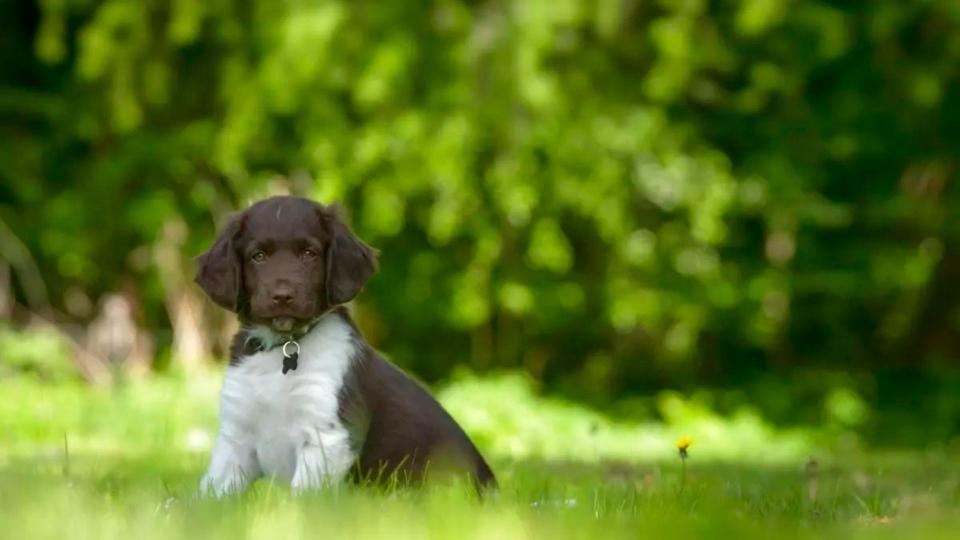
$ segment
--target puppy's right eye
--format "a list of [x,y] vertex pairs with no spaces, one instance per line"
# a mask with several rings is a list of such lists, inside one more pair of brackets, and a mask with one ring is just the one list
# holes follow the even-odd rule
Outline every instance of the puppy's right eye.
[[260,263],[265,261],[267,257],[264,251],[257,251],[252,254],[250,258],[254,262]]

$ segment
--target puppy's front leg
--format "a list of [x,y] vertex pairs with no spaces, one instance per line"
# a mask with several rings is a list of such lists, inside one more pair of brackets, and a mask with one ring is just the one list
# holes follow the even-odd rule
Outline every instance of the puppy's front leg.
[[221,432],[218,436],[215,444],[208,469],[201,482],[200,486],[201,494],[218,498],[245,490],[261,473],[254,448],[247,448],[226,436]]

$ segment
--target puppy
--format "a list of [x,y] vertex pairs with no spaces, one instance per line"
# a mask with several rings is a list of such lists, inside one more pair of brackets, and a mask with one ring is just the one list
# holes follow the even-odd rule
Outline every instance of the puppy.
[[376,254],[346,227],[334,210],[299,197],[275,197],[258,202],[232,219],[210,249],[198,258],[197,283],[215,303],[238,314],[242,327],[234,338],[220,399],[220,426],[208,469],[201,482],[201,492],[218,496],[240,491],[262,475],[279,479],[298,492],[338,482],[349,476],[355,480],[417,482],[436,469],[469,474],[479,489],[495,485],[493,473],[467,435],[428,392],[371,348],[362,338],[343,305],[353,299],[376,271]]

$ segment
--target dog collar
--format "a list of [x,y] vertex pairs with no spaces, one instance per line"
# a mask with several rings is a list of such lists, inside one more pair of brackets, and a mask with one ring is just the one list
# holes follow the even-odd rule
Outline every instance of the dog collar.
[[289,371],[297,369],[301,347],[298,341],[314,329],[323,315],[321,315],[302,327],[297,331],[287,334],[280,334],[278,339],[268,346],[262,339],[254,336],[249,337],[246,342],[244,353],[248,355],[280,348],[282,353],[283,360],[282,367],[282,372],[285,376]]

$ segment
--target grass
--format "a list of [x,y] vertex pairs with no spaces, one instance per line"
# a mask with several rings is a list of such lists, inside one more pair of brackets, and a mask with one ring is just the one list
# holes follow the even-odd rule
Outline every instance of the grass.
[[[126,390],[92,390],[77,384],[44,385],[24,378],[0,380],[0,528],[0,538],[298,538],[302,537],[349,538],[688,538],[955,538],[960,526],[960,468],[954,454],[939,452],[882,454],[852,449],[849,454],[820,450],[820,465],[812,469],[786,449],[797,448],[797,434],[780,435],[767,429],[746,429],[733,417],[725,428],[713,417],[687,417],[686,423],[629,425],[615,423],[595,413],[539,397],[510,380],[465,379],[441,392],[442,399],[481,442],[498,473],[501,489],[497,497],[479,501],[465,486],[431,486],[416,490],[380,490],[342,486],[294,498],[285,487],[261,480],[246,494],[218,501],[197,498],[196,486],[204,467],[215,419],[216,377],[162,378]],[[682,490],[680,461],[674,453],[658,453],[660,447],[671,449],[673,438],[643,447],[652,439],[670,437],[686,428],[703,435],[691,449]],[[743,435],[743,454],[710,451],[710,440]],[[531,417],[547,427],[535,437],[517,433]],[[763,459],[764,443],[776,447],[775,460]],[[584,429],[596,436],[591,444],[576,439]],[[625,449],[635,444],[650,451],[629,455]],[[512,394],[513,418],[509,406],[495,405]],[[493,425],[501,424],[504,440],[498,439]]]

